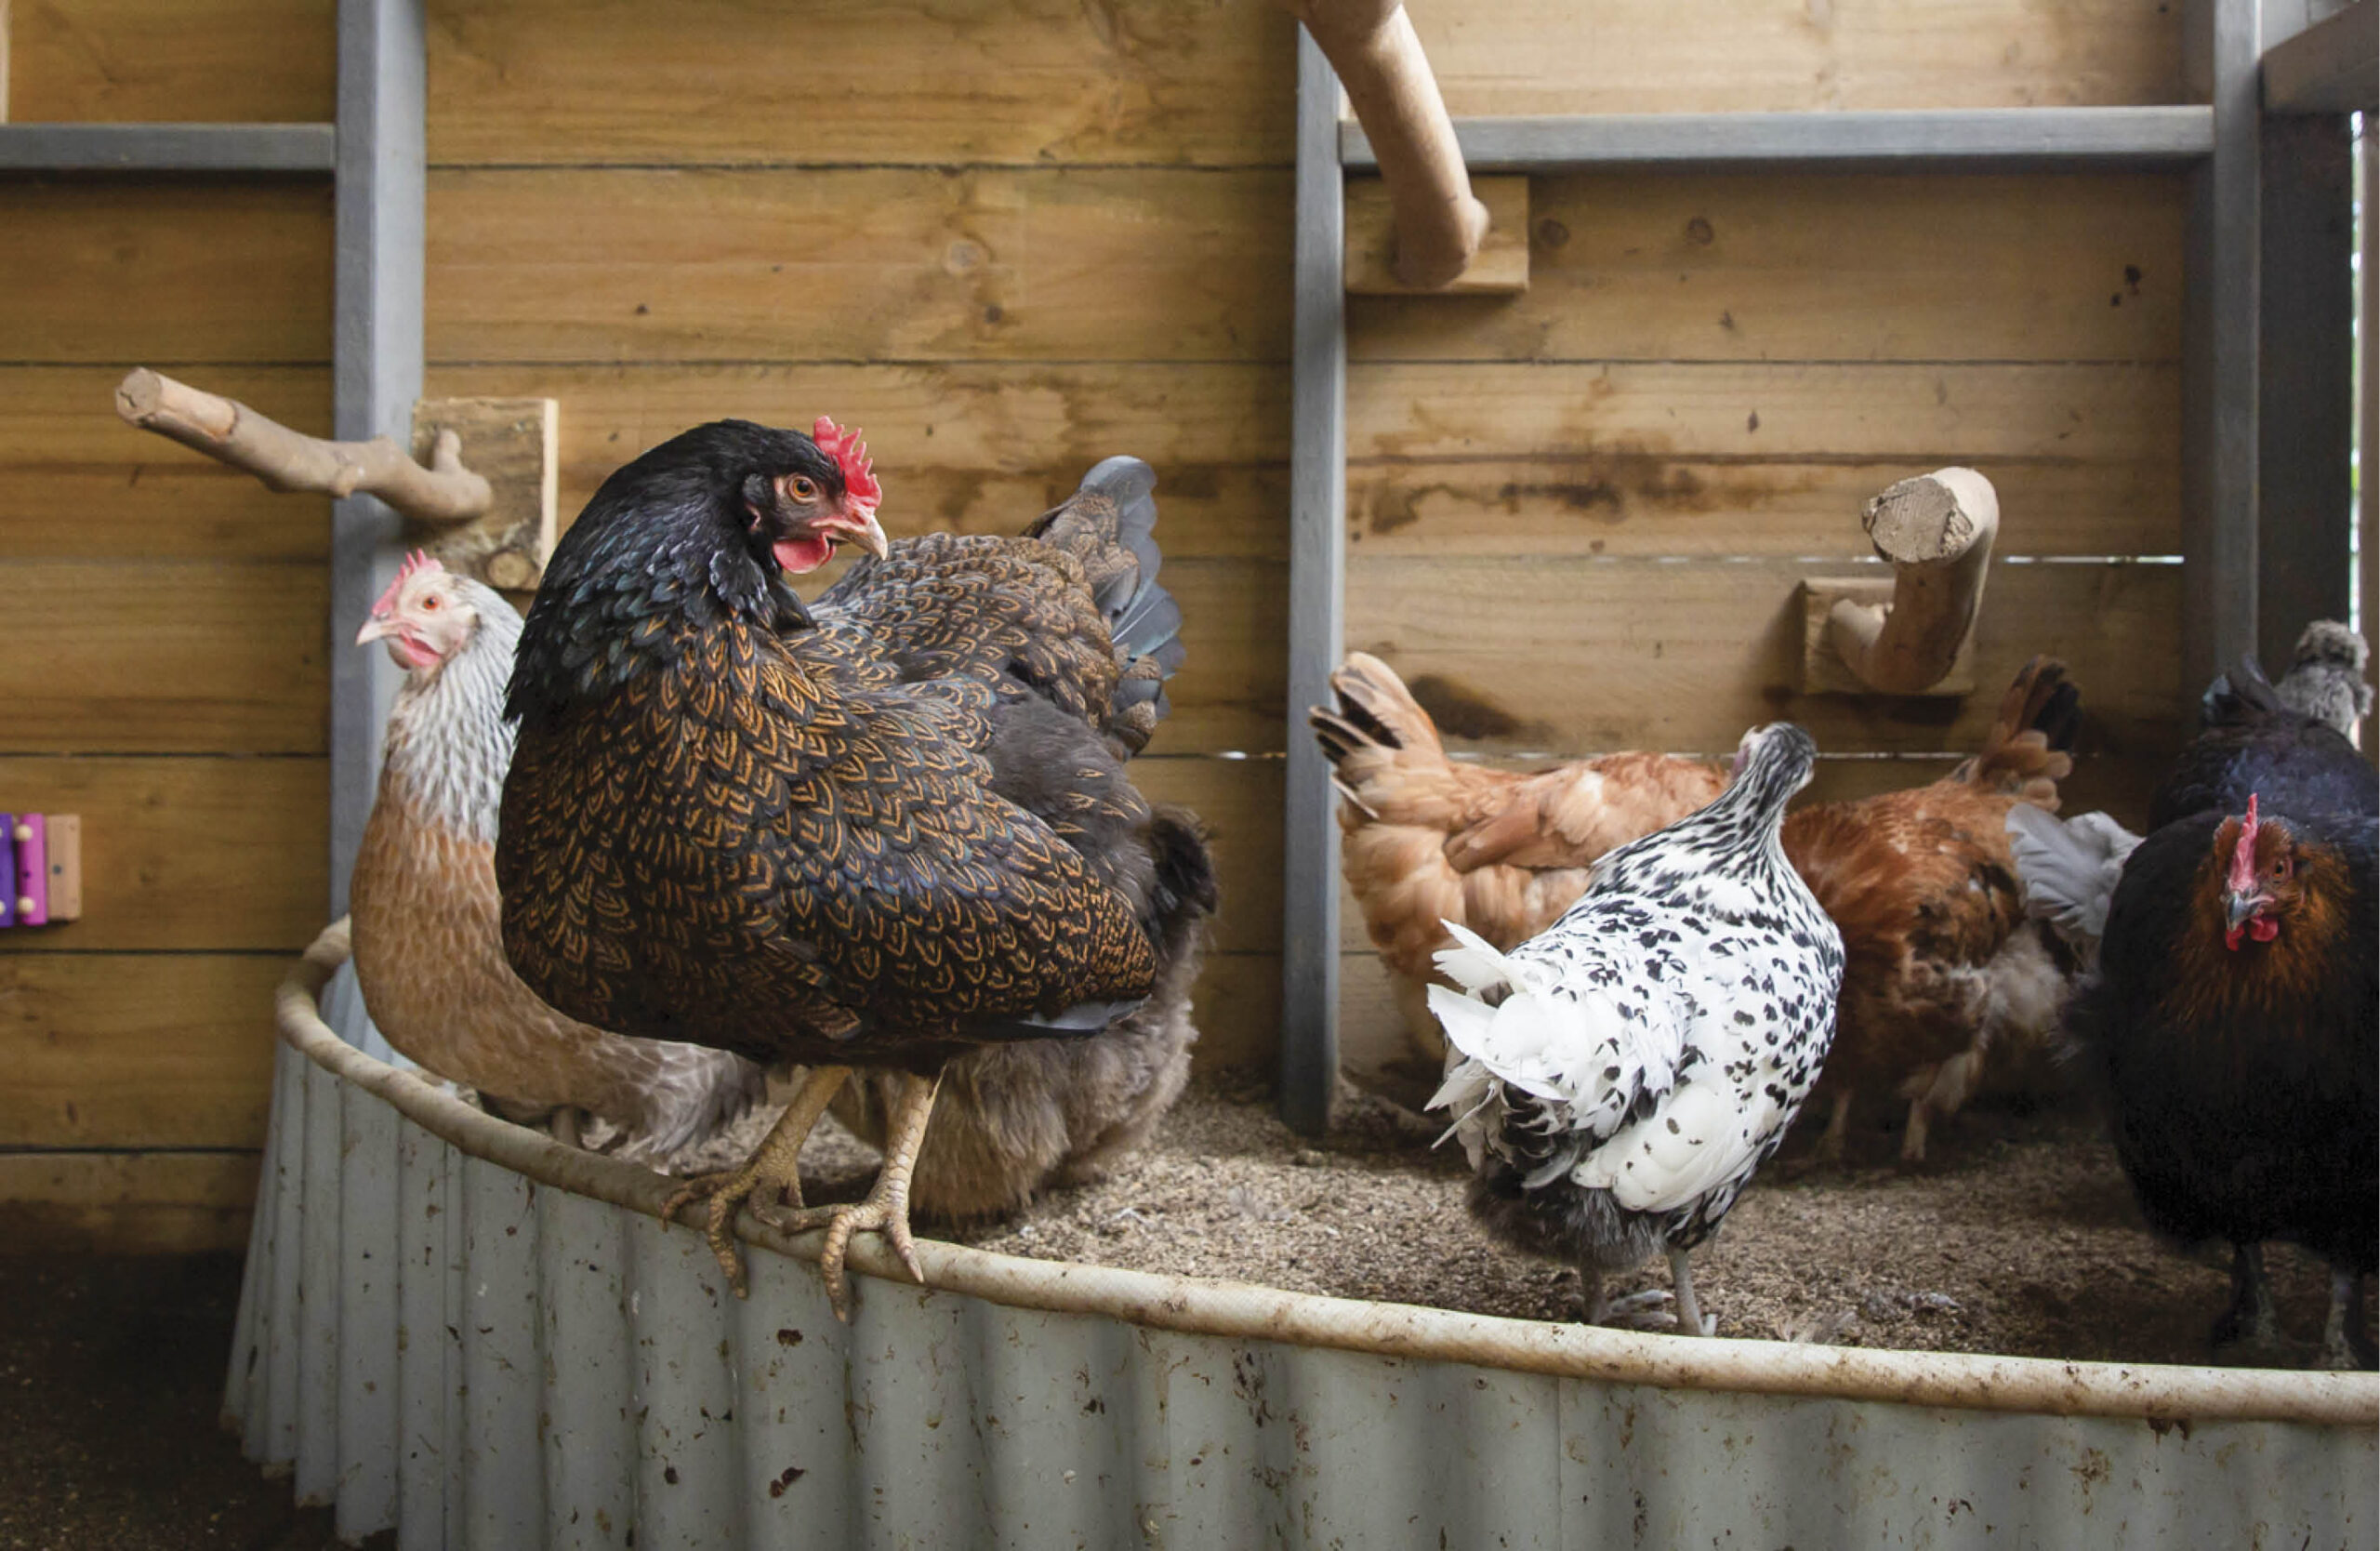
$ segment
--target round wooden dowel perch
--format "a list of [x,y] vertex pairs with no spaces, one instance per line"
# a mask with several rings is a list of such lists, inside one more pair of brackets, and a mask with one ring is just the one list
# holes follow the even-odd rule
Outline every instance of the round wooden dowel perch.
[[1393,268],[1399,281],[1415,287],[1442,288],[1459,278],[1476,253],[1491,224],[1487,207],[1474,196],[1446,105],[1409,19],[1398,0],[1278,0],[1304,25],[1336,72],[1378,160],[1393,209],[1395,238]]
[[405,518],[442,524],[469,521],[488,512],[494,497],[487,480],[461,465],[459,438],[450,431],[439,436],[427,469],[385,435],[364,443],[329,441],[297,432],[233,400],[204,391],[144,367],[127,373],[114,393],[117,412],[126,420],[253,474],[276,493],[311,492],[341,497],[359,493],[375,495]]
[[1948,677],[1976,626],[1999,520],[1996,494],[1987,478],[1970,469],[1952,467],[1899,482],[1867,502],[1862,521],[1878,555],[1896,566],[1891,602],[1881,606],[1838,600],[1828,618],[1831,643],[1852,673],[1875,692],[1903,695],[1924,694]]

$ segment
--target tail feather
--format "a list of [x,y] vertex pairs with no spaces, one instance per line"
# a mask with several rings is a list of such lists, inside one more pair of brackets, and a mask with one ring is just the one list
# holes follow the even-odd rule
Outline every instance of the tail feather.
[[1309,722],[1327,756],[1335,763],[1361,748],[1377,747],[1443,758],[1443,748],[1434,723],[1395,671],[1376,657],[1360,652],[1351,654],[1330,678],[1336,704],[1334,709],[1316,709],[1309,712]]
[[2288,709],[2252,654],[2242,656],[2232,668],[2216,675],[2201,698],[2202,726],[2210,727],[2250,724]]
[[1977,755],[1958,767],[1950,778],[2003,791],[2053,812],[2057,805],[2056,782],[2072,772],[2071,750],[2080,721],[2080,696],[2059,659],[2038,655],[2025,664],[2012,683]]
[[1157,579],[1163,561],[1154,533],[1157,518],[1154,471],[1140,458],[1118,455],[1104,460],[1087,473],[1075,495],[1031,524],[1025,534],[1071,555],[1081,564],[1093,597],[1107,620],[1112,646],[1124,669],[1107,724],[1107,734],[1130,752],[1137,753],[1171,708],[1162,685],[1180,669],[1186,649],[1179,635],[1184,619],[1179,603]]

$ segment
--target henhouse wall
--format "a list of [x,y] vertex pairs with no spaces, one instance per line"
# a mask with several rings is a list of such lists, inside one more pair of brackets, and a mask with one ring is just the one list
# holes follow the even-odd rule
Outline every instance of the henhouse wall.
[[[565,521],[617,463],[694,421],[728,413],[800,425],[822,412],[864,428],[885,476],[887,529],[1012,529],[1117,450],[1157,465],[1168,584],[1184,604],[1189,657],[1142,781],[1216,829],[1226,898],[1201,996],[1202,1060],[1263,1060],[1276,1042],[1288,500],[1293,28],[1259,0],[1012,0],[1004,6],[508,1],[430,5],[426,393],[559,399]],[[1828,749],[1827,793],[1898,785],[1972,748],[2009,672],[2034,650],[2066,656],[2094,717],[2076,798],[2136,817],[2147,764],[2177,736],[2180,568],[2127,562],[2178,550],[2181,175],[1596,175],[1532,179],[1529,292],[1518,298],[1350,298],[1348,641],[1407,672],[1463,749],[1499,758],[1634,746],[1720,750],[1754,721],[1801,719]],[[309,431],[327,431],[331,203],[321,180],[0,181],[0,515],[10,603],[0,611],[0,799],[85,814],[91,906],[83,922],[0,940],[0,1226],[132,1248],[238,1243],[268,1097],[271,984],[324,913],[325,664],[354,623],[325,618],[326,510],[121,427],[106,394],[126,365],[158,365]],[[1542,0],[1496,7],[1435,0],[1415,16],[1456,114],[2182,101],[2179,7],[2149,0]],[[321,120],[332,112],[332,0],[17,0],[9,28],[9,119]],[[1966,700],[1798,696],[1799,577],[1866,557],[1859,503],[1899,476],[1969,461],[1999,485],[2004,524]],[[1349,1049],[1395,1026],[1349,910]]]

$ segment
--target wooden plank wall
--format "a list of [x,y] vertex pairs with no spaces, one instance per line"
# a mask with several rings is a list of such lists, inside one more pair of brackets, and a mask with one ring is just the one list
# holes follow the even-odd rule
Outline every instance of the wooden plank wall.
[[567,519],[617,464],[687,426],[729,414],[805,428],[820,413],[865,429],[885,485],[888,530],[1012,531],[1064,495],[1101,457],[1130,451],[1157,467],[1166,582],[1184,605],[1188,659],[1143,776],[1153,794],[1192,804],[1218,831],[1226,903],[1201,993],[1202,1055],[1233,1061],[1269,1056],[1277,1028],[1279,829],[1294,39],[1287,19],[1254,0],[1116,5],[1036,0],[976,7],[846,0],[795,6],[509,0],[430,6],[428,392],[537,393],[562,401],[562,507]]
[[[1276,1038],[1293,57],[1290,26],[1257,0],[647,6],[626,0],[430,5],[428,391],[559,398],[566,514],[620,461],[697,420],[731,414],[801,425],[822,412],[866,428],[884,475],[891,529],[1009,530],[1064,495],[1098,457],[1130,450],[1160,469],[1168,582],[1185,603],[1190,656],[1144,778],[1218,831],[1226,903],[1201,1002],[1207,1060],[1263,1059]],[[2175,550],[2182,187],[2174,178],[1579,177],[1536,180],[1528,296],[1353,304],[1350,642],[1440,678],[1481,754],[1727,746],[1749,721],[1801,716],[1836,754],[1944,755],[1973,742],[1983,704],[1802,702],[1790,693],[1794,581],[1858,555],[1858,502],[1901,473],[1971,460],[2000,483],[2007,515],[1979,665],[1993,679],[2035,648],[2064,652],[2100,717],[2083,789],[2124,806],[2143,761],[2171,742],[2176,572],[2097,559]],[[86,815],[92,910],[80,925],[0,948],[0,1195],[26,1230],[162,1247],[235,1239],[265,1104],[266,990],[321,908],[324,514],[115,426],[105,391],[130,362],[168,366],[305,427],[327,423],[329,193],[319,184],[0,183],[0,802]],[[1460,113],[2178,100],[2178,10],[2151,0],[1538,0],[1497,8],[1425,0],[1419,19]],[[15,118],[308,119],[331,112],[331,0],[47,0],[16,7],[9,98]],[[1912,777],[1897,757],[1831,766],[1836,792]],[[1358,956],[1350,1014],[1382,1027]]]
[[[302,427],[328,430],[331,201],[326,180],[160,180],[0,179],[0,808],[79,812],[85,818],[87,914],[78,923],[0,934],[0,1236],[11,1244],[179,1251],[242,1243],[269,1096],[271,990],[288,958],[320,927],[324,895],[326,502],[265,494],[253,481],[120,425],[110,408],[113,382],[133,363],[166,367]],[[328,119],[334,91],[331,0],[191,0],[165,8],[119,0],[44,0],[14,6],[7,99],[12,121]]]
[[[2178,368],[2185,190],[2178,176],[1802,175],[1551,176],[1532,180],[1531,290],[1514,298],[1351,298],[1348,643],[1436,681],[1433,707],[1469,733],[1453,746],[1490,759],[1620,749],[1727,750],[1747,725],[1786,717],[1807,724],[1830,756],[1813,799],[1918,783],[1971,749],[1999,697],[1990,688],[1961,702],[1797,696],[1800,577],[1872,562],[1857,520],[1862,500],[1896,479],[1952,462],[1982,469],[2001,491],[2003,528],[1978,636],[1978,676],[1994,687],[2035,650],[2066,657],[2092,711],[2092,750],[2069,790],[2136,819],[2155,757],[2176,739],[2179,566],[2107,559],[2178,551]],[[1457,114],[2153,103],[2182,100],[2178,7],[2147,0],[2041,6],[2016,0],[1917,5],[1899,0],[1527,0],[1509,7],[1417,6],[1416,22]],[[1344,938],[1344,1041],[1357,1064],[1395,1054],[1398,1025],[1350,900]]]

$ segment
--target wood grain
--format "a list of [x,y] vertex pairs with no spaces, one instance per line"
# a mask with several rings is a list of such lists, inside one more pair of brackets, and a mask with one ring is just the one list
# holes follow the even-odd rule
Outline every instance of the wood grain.
[[1791,175],[1770,174],[1572,175],[1532,179],[1527,294],[1515,298],[1458,299],[1366,296],[1348,304],[1352,360],[1492,360],[2172,361],[2179,358],[2187,179],[2157,174],[1990,176]]
[[431,174],[429,201],[427,351],[432,363],[840,360],[1281,361],[1288,351],[1289,174],[1272,171],[828,168],[822,170],[445,171]]
[[1565,458],[1604,451],[1710,459],[1911,461],[1927,468],[1978,459],[2017,459],[2063,464],[2147,462],[2178,456],[2179,392],[2177,369],[2166,365],[1927,365],[1582,363],[1553,365],[1402,364],[1350,369],[1350,457],[1359,459]]
[[13,11],[12,64],[7,98],[10,122],[328,122],[335,113],[336,7],[332,0],[20,0]]
[[325,746],[327,577],[321,565],[177,562],[112,563],[59,561],[0,563],[0,703],[8,709],[0,729],[0,753],[323,753]]
[[16,809],[81,814],[86,908],[82,920],[33,932],[0,933],[0,958],[18,953],[130,949],[298,951],[321,929],[327,898],[327,762],[320,758],[0,758],[0,791]]
[[[107,412],[120,371],[112,367],[0,367],[0,549],[11,559],[199,559],[324,562],[328,550],[330,502],[310,497],[272,495],[245,473],[134,429]],[[326,367],[192,369],[201,385],[233,397],[286,424],[321,434],[330,430],[330,377]]]
[[[1184,805],[1196,813],[1207,829],[1219,876],[1220,906],[1212,923],[1210,945],[1217,952],[1273,952],[1278,949],[1281,927],[1282,784],[1284,765],[1278,758],[1237,761],[1191,757],[1143,758],[1132,762],[1130,773],[1141,791],[1152,801]],[[1164,745],[1164,729],[1160,729],[1157,748]]]
[[[1358,557],[1349,564],[1347,645],[1381,656],[1403,675],[1459,747],[1507,751],[1651,748],[1681,752],[1730,751],[1747,726],[1787,718],[1804,723],[1828,753],[1966,751],[1980,737],[1999,700],[1996,689],[1956,702],[1796,695],[1802,642],[1801,565],[1790,561],[1674,563],[1488,557],[1426,561]],[[2027,656],[2046,651],[2066,659],[2090,707],[2096,747],[2134,754],[2169,750],[2177,738],[2180,566],[2080,563],[1997,564],[1977,634],[1977,681],[2002,685]]]
[[1287,368],[1269,365],[972,364],[866,365],[446,365],[430,371],[429,391],[469,397],[550,393],[562,400],[560,516],[565,527],[613,470],[673,434],[707,420],[734,415],[782,426],[807,427],[820,412],[866,431],[887,496],[879,516],[895,538],[931,531],[1012,533],[1071,493],[1092,464],[1117,452],[1144,457],[1158,471],[1159,542],[1168,558],[1287,557]]
[[244,1248],[261,1157],[251,1151],[34,1152],[0,1153],[0,1233],[7,1242],[49,1253],[186,1254]]
[[1525,0],[1491,7],[1421,0],[1412,20],[1456,115],[1764,111],[1840,108],[1944,108],[2154,103],[2186,100],[2181,60],[2182,7],[2161,0]]
[[[1792,457],[1719,460],[1645,448],[1643,438],[1622,438],[1616,444],[1587,444],[1564,457],[1368,461],[1350,467],[1349,551],[1375,558],[1461,554],[1602,556],[1864,555],[1858,511],[1872,494],[1926,464],[1916,460],[1797,461]],[[1965,460],[1991,480],[2003,499],[2002,554],[2173,554],[2179,550],[2179,457],[2170,447],[2163,454],[2079,463],[1972,457]]]
[[326,363],[330,349],[331,194],[326,181],[112,178],[79,181],[0,180],[0,336],[13,364]]
[[1278,952],[1247,953],[1216,952],[1207,957],[1193,1000],[1199,1038],[1193,1049],[1193,1070],[1210,1071],[1225,1067],[1259,1067],[1269,1072],[1276,1059],[1279,1037],[1282,968]]
[[285,956],[151,955],[18,953],[0,957],[0,1137],[8,1147],[259,1147],[271,1095],[273,988],[287,969]]
[[661,9],[631,0],[530,0],[496,6],[441,3],[430,7],[430,155],[434,164],[735,163],[1287,165],[1290,160],[1294,72],[1291,23],[1276,8],[1231,0],[1168,0],[1156,4],[1023,0],[989,7],[850,0],[811,5],[679,4]]

